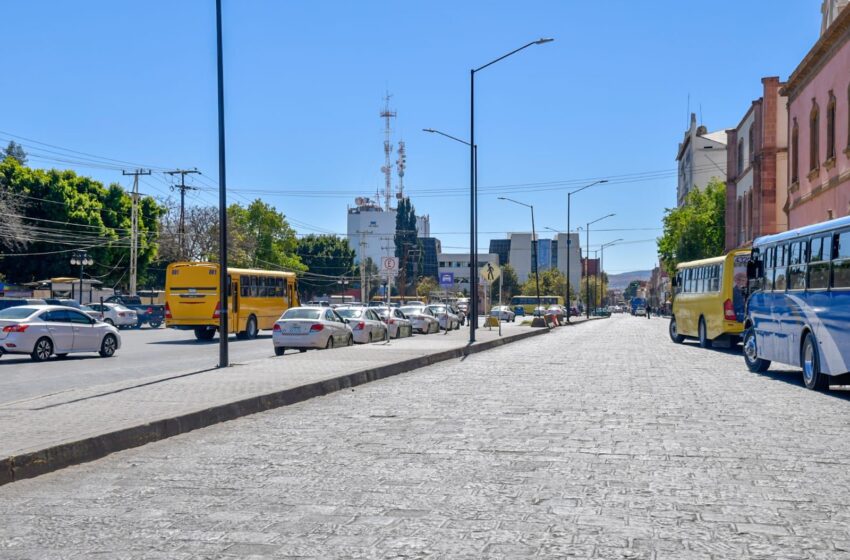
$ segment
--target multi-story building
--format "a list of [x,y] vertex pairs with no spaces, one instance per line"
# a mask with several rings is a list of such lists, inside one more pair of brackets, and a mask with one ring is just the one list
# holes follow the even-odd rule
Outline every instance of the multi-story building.
[[490,240],[489,253],[497,254],[499,259],[499,265],[502,266],[509,263],[509,258],[511,243],[511,239],[493,239],[495,240]]
[[582,277],[587,276],[596,276],[599,272],[599,258],[593,258],[589,259],[587,258],[581,258],[581,273]]
[[[454,291],[470,293],[469,275],[470,257],[470,253],[440,253],[437,255],[438,267],[438,274],[449,272],[453,273],[455,285]],[[498,255],[490,253],[478,254],[478,266],[479,270],[488,263],[498,265]]]
[[709,133],[704,125],[697,126],[696,116],[692,113],[690,117],[690,128],[685,132],[684,139],[679,145],[677,154],[678,170],[677,204],[682,207],[689,192],[695,188],[704,188],[713,177],[724,178],[726,171],[726,145],[727,141],[725,129]]
[[437,238],[429,237],[421,237],[419,240],[422,246],[422,268],[421,275],[433,278],[438,278],[439,267],[438,266],[438,256],[441,251],[441,243]]
[[[577,286],[580,280],[581,272],[581,248],[578,234],[573,232],[570,236],[571,241],[568,252],[567,234],[559,233],[553,238],[549,239],[538,236],[538,246],[537,261],[540,272],[553,268],[559,269],[566,277],[568,253],[570,254],[570,282],[572,286]],[[508,234],[508,239],[496,239],[490,241],[490,253],[498,254],[500,265],[509,264],[513,267],[520,282],[525,282],[534,271],[531,265],[532,245],[532,235],[528,232],[516,232]]]
[[788,210],[789,228],[794,228],[850,214],[850,10],[846,1],[824,0],[822,8],[823,19],[821,36],[790,76],[782,92],[788,99],[788,133],[790,149],[789,165]]
[[787,99],[780,94],[780,89],[783,85],[777,77],[762,78],[763,95],[754,101],[736,128],[727,131],[726,227],[725,245],[727,251],[749,244],[757,237],[786,230],[788,226],[785,204],[787,197]]
[[[380,266],[382,256],[395,256],[394,238],[397,212],[393,209],[386,210],[377,202],[364,197],[360,197],[355,200],[355,206],[347,209],[347,237],[349,245],[355,252],[357,263],[368,257],[375,263]],[[430,222],[429,215],[417,216],[417,235],[421,238],[430,238]]]

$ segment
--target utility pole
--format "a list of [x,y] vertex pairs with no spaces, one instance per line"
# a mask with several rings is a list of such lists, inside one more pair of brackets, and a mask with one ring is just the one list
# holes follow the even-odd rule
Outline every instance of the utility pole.
[[357,232],[361,238],[359,243],[360,251],[360,273],[361,295],[361,303],[366,303],[368,293],[366,285],[365,257],[364,257],[366,242],[365,235],[369,231],[362,231],[358,230]]
[[180,258],[182,260],[186,259],[185,240],[185,194],[187,190],[198,190],[197,188],[185,185],[185,176],[188,174],[198,174],[202,173],[195,168],[191,170],[179,169],[171,171],[166,171],[165,173],[173,176],[176,175],[181,175],[181,184],[170,187],[172,191],[176,189],[180,190],[180,203],[179,236]]
[[130,265],[129,291],[130,295],[136,295],[137,287],[137,269],[138,247],[138,202],[139,198],[138,183],[140,175],[151,175],[151,170],[137,169],[131,172],[121,170],[123,176],[133,176],[133,186],[131,196],[132,200],[131,221]]

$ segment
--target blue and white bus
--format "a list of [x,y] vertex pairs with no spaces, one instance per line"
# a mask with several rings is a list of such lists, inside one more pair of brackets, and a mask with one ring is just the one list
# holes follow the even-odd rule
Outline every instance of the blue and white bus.
[[751,371],[764,372],[772,361],[801,367],[806,387],[819,390],[828,389],[830,377],[850,372],[850,216],[756,239],[753,244],[748,273],[750,294],[748,299],[743,347],[746,364]]

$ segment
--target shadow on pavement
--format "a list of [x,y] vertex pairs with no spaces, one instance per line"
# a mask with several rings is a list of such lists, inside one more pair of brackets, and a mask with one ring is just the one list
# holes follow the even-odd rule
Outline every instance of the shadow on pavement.
[[[217,345],[220,343],[218,337],[208,341],[197,340],[194,336],[190,338],[178,340],[173,340],[153,341],[146,344],[155,345],[195,345],[199,346],[206,345]],[[234,343],[251,342],[248,340],[243,340],[232,337],[228,338],[229,343]],[[253,340],[272,340],[272,335],[259,335]]]
[[[801,369],[773,369],[765,372],[752,374],[769,378],[775,381],[783,382],[801,388],[805,388],[802,376]],[[849,379],[845,378],[839,378],[841,385],[832,385],[829,391],[825,391],[822,393],[846,401],[850,401],[850,386],[846,385]]]

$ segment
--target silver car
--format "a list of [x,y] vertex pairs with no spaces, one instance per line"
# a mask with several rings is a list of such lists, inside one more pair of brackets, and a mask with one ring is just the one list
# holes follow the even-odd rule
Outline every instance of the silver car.
[[138,318],[136,312],[120,304],[114,303],[90,303],[85,307],[92,311],[83,310],[88,314],[118,328],[135,327],[138,323]]
[[454,313],[451,308],[441,304],[433,304],[428,306],[428,307],[438,319],[440,328],[444,330],[454,330],[460,328],[461,321],[457,314]]
[[372,309],[381,319],[387,326],[390,338],[410,337],[413,332],[413,327],[411,321],[398,308],[386,307],[377,307]]
[[8,308],[0,312],[0,354],[29,354],[34,361],[45,361],[53,355],[62,358],[73,352],[97,352],[103,357],[110,357],[121,347],[121,339],[117,329],[113,326],[97,320],[76,309],[63,306],[35,305]]
[[287,348],[299,349],[302,353],[311,348],[324,348],[329,349],[340,346],[352,346],[354,339],[352,330],[342,317],[333,309],[326,307],[295,307],[286,310],[276,322],[273,328],[273,342],[275,355],[282,356]]
[[351,328],[356,343],[368,343],[385,340],[387,339],[387,327],[379,316],[375,314],[374,310],[366,307],[358,306],[345,306],[334,309],[348,324]]
[[403,314],[410,319],[413,329],[423,334],[435,333],[439,332],[440,327],[439,322],[432,311],[428,307],[424,306],[404,306],[400,308]]
[[490,314],[491,316],[498,317],[500,321],[511,322],[515,321],[515,314],[509,306],[495,306],[491,309]]

